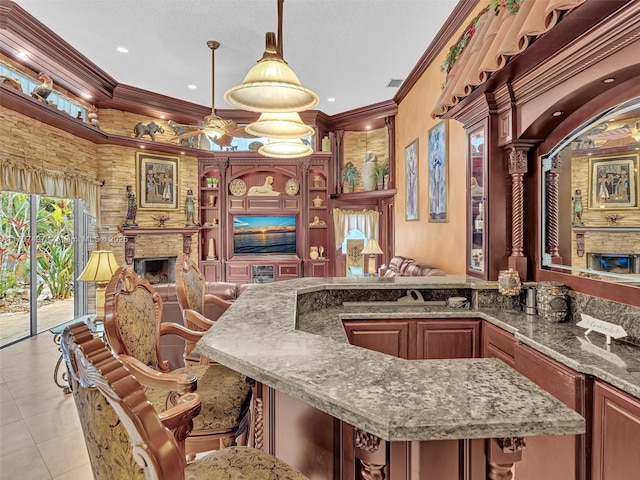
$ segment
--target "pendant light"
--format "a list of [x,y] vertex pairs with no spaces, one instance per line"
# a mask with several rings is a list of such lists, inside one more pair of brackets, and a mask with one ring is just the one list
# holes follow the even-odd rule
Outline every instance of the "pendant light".
[[266,47],[263,56],[258,62],[248,73],[242,83],[231,88],[224,95],[225,101],[234,107],[248,111],[263,113],[277,113],[298,112],[314,108],[319,102],[319,97],[312,91],[303,86],[296,75],[283,58],[282,49],[282,9],[284,0],[278,0],[278,41],[276,41],[274,32],[266,33]]
[[260,147],[258,151],[261,155],[272,158],[279,158],[283,159],[300,158],[308,156],[312,154],[313,150],[310,146],[306,144],[300,139],[273,139],[266,144]]
[[256,122],[248,124],[245,129],[249,134],[259,137],[287,139],[285,138],[298,139],[311,136],[315,133],[313,128],[303,123],[300,115],[296,112],[290,112],[286,113],[263,113]]

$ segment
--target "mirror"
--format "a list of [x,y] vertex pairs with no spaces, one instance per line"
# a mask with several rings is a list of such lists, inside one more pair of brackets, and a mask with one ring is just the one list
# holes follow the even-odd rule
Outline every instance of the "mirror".
[[562,141],[547,154],[542,156],[543,174],[543,194],[542,267],[564,270],[571,274],[634,286],[640,286],[640,179],[639,168],[640,146],[640,98],[635,98],[599,114]]

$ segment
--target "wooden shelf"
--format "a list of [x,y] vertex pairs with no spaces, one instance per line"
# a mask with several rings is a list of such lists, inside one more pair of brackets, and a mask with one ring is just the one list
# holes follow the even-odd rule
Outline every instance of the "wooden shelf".
[[329,195],[333,199],[339,200],[358,199],[376,199],[393,197],[396,193],[396,189],[386,189],[382,190],[362,191],[355,192],[334,194]]
[[572,230],[577,233],[584,232],[596,232],[619,233],[636,233],[640,232],[640,226],[592,226],[594,227],[582,226],[584,227],[573,226]]

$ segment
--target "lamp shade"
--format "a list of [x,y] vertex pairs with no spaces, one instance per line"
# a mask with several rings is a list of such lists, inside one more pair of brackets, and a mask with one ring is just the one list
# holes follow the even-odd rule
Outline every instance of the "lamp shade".
[[227,103],[237,108],[253,112],[299,112],[315,107],[319,102],[319,98],[316,93],[302,86],[297,76],[277,51],[275,34],[269,31],[266,35],[266,47],[263,56],[254,67],[249,70],[242,83],[231,88],[225,93],[224,98]]
[[364,248],[361,253],[364,254],[368,254],[373,255],[378,254],[382,254],[384,253],[379,245],[378,241],[372,238],[368,240]]
[[302,138],[313,135],[315,132],[313,128],[303,123],[301,117],[297,112],[277,113],[269,112],[271,113],[262,113],[257,121],[249,124],[244,128],[248,133],[257,137],[284,139],[291,139]]
[[106,250],[98,250],[92,252],[86,266],[77,279],[80,281],[93,282],[108,282],[118,268],[118,266],[113,252]]
[[288,159],[293,158],[300,158],[308,156],[312,154],[313,150],[310,146],[305,144],[299,139],[274,139],[259,148],[258,152],[262,155],[267,157]]

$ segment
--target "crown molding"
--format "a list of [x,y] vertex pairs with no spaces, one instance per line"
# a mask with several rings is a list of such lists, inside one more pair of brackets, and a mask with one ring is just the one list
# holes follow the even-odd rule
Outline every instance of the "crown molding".
[[371,129],[377,129],[385,126],[384,118],[397,115],[398,107],[394,100],[387,100],[334,115],[330,117],[331,130],[347,129],[345,130],[366,130],[368,125]]

